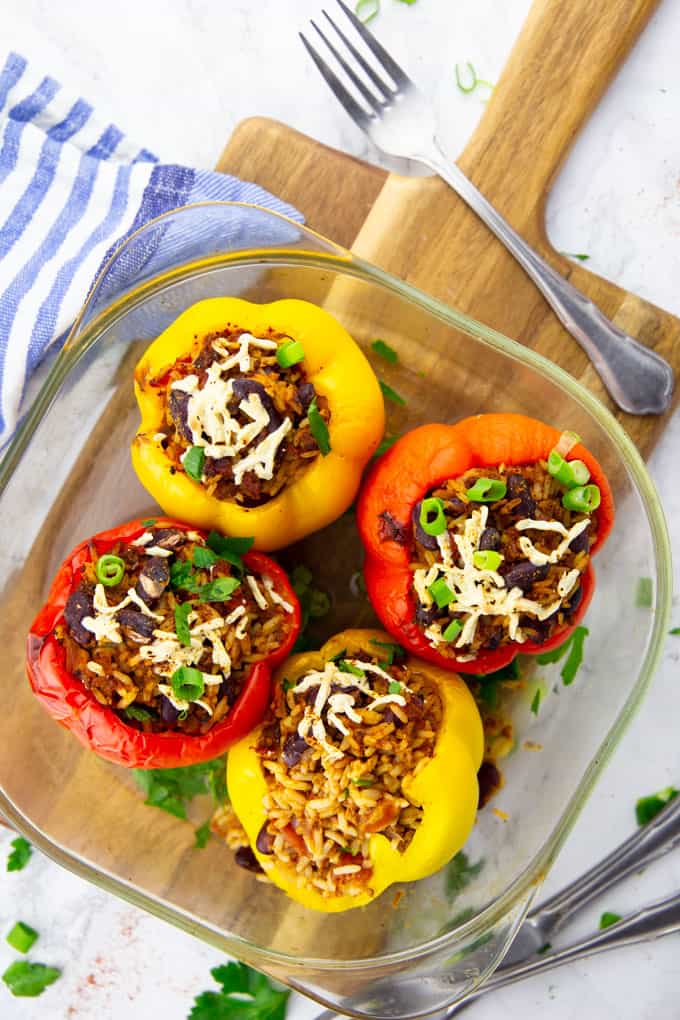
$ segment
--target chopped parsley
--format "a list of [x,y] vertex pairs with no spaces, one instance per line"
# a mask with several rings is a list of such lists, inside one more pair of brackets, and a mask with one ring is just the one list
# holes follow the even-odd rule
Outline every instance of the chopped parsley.
[[186,560],[175,559],[170,566],[170,588],[175,589],[194,590],[197,584],[196,575],[190,562]]
[[175,627],[176,634],[179,641],[182,645],[189,647],[191,644],[191,635],[188,620],[188,616],[192,611],[193,607],[191,602],[184,602],[186,603],[177,604],[174,611]]
[[541,688],[537,688],[531,703],[531,711],[534,715],[538,715],[539,710],[542,699],[542,692]]
[[312,585],[313,575],[310,569],[304,564],[298,564],[293,569],[290,575],[291,583],[300,603],[301,611],[301,631],[293,649],[294,652],[306,650],[313,646],[312,640],[305,632],[311,619],[320,619],[328,613],[331,607],[330,598],[326,592]]
[[382,650],[381,654],[385,656],[385,665],[390,666],[394,664],[395,659],[403,659],[405,656],[405,652],[401,645],[393,642],[385,642],[375,639],[371,639],[370,644],[374,645]]
[[447,899],[451,900],[470,884],[473,878],[479,874],[485,863],[483,858],[471,865],[466,852],[459,851],[447,865],[445,879],[445,888]]
[[331,449],[330,439],[328,427],[319,410],[316,395],[311,402],[308,409],[307,416],[309,423],[310,431],[316,442],[322,455],[326,456],[330,453]]
[[399,359],[398,353],[389,345],[381,339],[376,339],[371,345],[372,350],[379,356],[389,363],[394,365],[398,363]]
[[226,783],[226,755],[206,762],[182,767],[167,769],[141,769],[133,770],[134,779],[146,796],[145,804],[159,808],[176,817],[183,819],[187,818],[186,807],[195,796],[210,793],[217,804],[223,804],[228,798]]
[[669,635],[673,636],[677,636],[680,635],[680,627],[674,627],[669,631]]
[[142,527],[147,528],[154,527],[157,523],[157,518],[152,518],[141,521]]
[[209,840],[211,831],[210,826],[210,820],[207,820],[195,829],[195,849],[204,849]]
[[181,460],[186,475],[198,483],[202,481],[205,458],[205,449],[200,446],[191,446]]
[[254,537],[246,537],[224,536],[211,529],[206,540],[206,544],[210,550],[220,558],[228,562],[240,572],[243,572],[242,557],[253,547]]
[[469,94],[475,91],[479,87],[486,87],[493,91],[494,84],[478,77],[475,69],[471,62],[467,61],[465,65],[469,73],[469,84],[464,84],[458,62],[455,66],[455,76],[458,89],[465,94]]
[[580,253],[572,253],[564,251],[560,253],[566,257],[578,260],[582,262],[588,261],[590,257],[588,254]]
[[377,16],[380,10],[380,0],[357,0],[355,7],[355,13],[359,19],[363,24],[367,24]]
[[374,455],[374,458],[380,457],[386,452],[401,438],[399,435],[385,434],[382,439],[377,448]]
[[284,1020],[290,991],[279,986],[264,975],[241,962],[231,962],[211,969],[211,975],[220,987],[220,991],[206,991],[196,997],[188,1020]]
[[406,406],[406,400],[395,390],[382,380],[379,380],[379,385],[384,397],[388,400],[400,406]]
[[599,929],[603,930],[621,921],[621,916],[616,913],[606,911],[602,913],[599,922]]
[[679,791],[675,788],[670,786],[656,793],[639,798],[635,806],[636,819],[639,826],[643,826],[649,822],[672,800],[677,796]]
[[41,963],[32,963],[28,961],[15,961],[7,969],[1,977],[13,996],[20,997],[38,997],[50,985],[54,983],[61,975],[61,971],[56,968],[47,966]]
[[12,850],[9,855],[7,861],[7,871],[10,872],[23,870],[32,855],[32,845],[23,837],[17,837],[11,843]]
[[132,704],[123,710],[126,717],[142,723],[153,719],[153,715],[150,711],[134,704]]
[[215,565],[219,559],[218,554],[208,547],[197,546],[194,550],[192,561],[194,566],[198,569],[208,569]]
[[360,668],[354,665],[344,658],[337,660],[337,666],[339,671],[353,675],[361,678],[365,678],[365,672]]
[[560,674],[564,685],[568,686],[573,682],[582,663],[584,642],[589,633],[586,627],[580,626],[575,628],[571,635],[557,649],[537,655],[536,660],[540,665],[544,665],[557,662],[566,655],[566,659]]
[[396,695],[401,693],[402,687],[400,681],[391,681],[388,686],[388,694],[392,695]]
[[38,932],[30,926],[22,921],[18,921],[14,925],[6,937],[6,942],[16,951],[24,954],[28,952],[39,938]]
[[208,602],[220,602],[228,600],[241,583],[239,579],[230,577],[218,577],[198,589],[199,598],[203,601]]
[[651,577],[640,577],[636,586],[635,605],[638,608],[651,608],[653,603],[653,586]]

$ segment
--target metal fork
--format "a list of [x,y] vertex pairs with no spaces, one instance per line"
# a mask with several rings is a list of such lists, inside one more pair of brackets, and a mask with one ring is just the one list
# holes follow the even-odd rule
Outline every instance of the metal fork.
[[[657,414],[669,409],[674,383],[673,370],[666,360],[634,339],[612,323],[588,298],[548,265],[518,234],[454,163],[447,158],[437,138],[437,125],[429,103],[398,64],[342,0],[336,0],[350,23],[346,32],[322,11],[340,43],[336,45],[315,22],[310,22],[356,91],[354,95],[301,32],[301,40],[326,82],[349,115],[379,149],[389,155],[416,160],[440,175],[474,211],[513,255],[537,286],[565,328],[587,353],[611,397],[621,409],[632,414]],[[356,44],[361,41],[372,56],[364,55]]]

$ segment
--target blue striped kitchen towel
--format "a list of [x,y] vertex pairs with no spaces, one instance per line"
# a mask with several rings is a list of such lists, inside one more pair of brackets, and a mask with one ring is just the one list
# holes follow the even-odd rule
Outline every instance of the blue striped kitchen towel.
[[132,143],[118,127],[99,118],[90,104],[35,68],[21,55],[10,51],[4,60],[0,53],[0,310],[0,448],[6,443],[17,423],[28,379],[48,351],[62,342],[102,262],[115,245],[151,218],[183,204],[208,200],[242,201],[264,206],[301,221],[298,211],[255,185],[224,174],[161,163],[153,153]]

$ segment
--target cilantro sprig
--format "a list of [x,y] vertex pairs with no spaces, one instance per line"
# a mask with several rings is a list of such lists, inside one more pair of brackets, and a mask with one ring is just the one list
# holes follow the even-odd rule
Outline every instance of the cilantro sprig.
[[447,898],[450,901],[467,887],[470,883],[481,871],[485,863],[483,857],[472,865],[466,852],[459,851],[447,865],[445,879],[445,890]]
[[644,796],[638,799],[635,806],[636,819],[639,826],[643,826],[649,822],[672,800],[678,795],[679,791],[674,786],[670,786],[652,795]]
[[585,639],[589,633],[587,627],[579,626],[571,634],[564,643],[554,650],[540,654],[535,658],[539,665],[543,665],[558,662],[566,655],[566,660],[560,673],[564,686],[570,685],[574,680],[583,660],[583,651]]
[[28,862],[32,854],[32,845],[23,837],[18,837],[10,843],[12,849],[7,860],[7,871],[10,872],[22,870]]
[[621,915],[608,911],[602,912],[599,922],[599,929],[603,930],[617,923],[622,920]]
[[219,991],[206,991],[196,997],[188,1020],[284,1020],[290,991],[277,985],[264,975],[240,962],[231,962],[211,969],[211,975],[220,987]]
[[42,994],[48,986],[54,983],[61,975],[61,971],[57,968],[24,960],[18,960],[11,964],[2,975],[2,979],[11,993],[16,997],[36,997]]
[[167,769],[146,769],[133,770],[134,780],[146,796],[145,804],[156,807],[180,819],[187,819],[187,806],[194,797],[210,793],[217,804],[223,804],[228,798],[226,783],[226,755],[209,761],[182,767]]

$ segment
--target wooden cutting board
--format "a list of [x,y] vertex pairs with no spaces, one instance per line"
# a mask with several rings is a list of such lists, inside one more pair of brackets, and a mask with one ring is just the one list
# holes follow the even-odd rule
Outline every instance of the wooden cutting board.
[[[218,163],[218,169],[255,182],[284,198],[303,212],[309,226],[374,263],[554,360],[598,395],[616,414],[645,455],[651,450],[669,416],[636,417],[617,412],[585,354],[563,328],[529,278],[482,223],[440,178],[410,178],[387,172],[329,148],[277,122],[256,117],[239,124]],[[536,0],[481,121],[458,164],[525,239],[590,298],[623,330],[660,352],[680,373],[680,320],[563,257],[551,247],[544,228],[547,193],[574,138],[656,6],[659,0]],[[336,115],[335,100],[328,92],[329,115]]]

